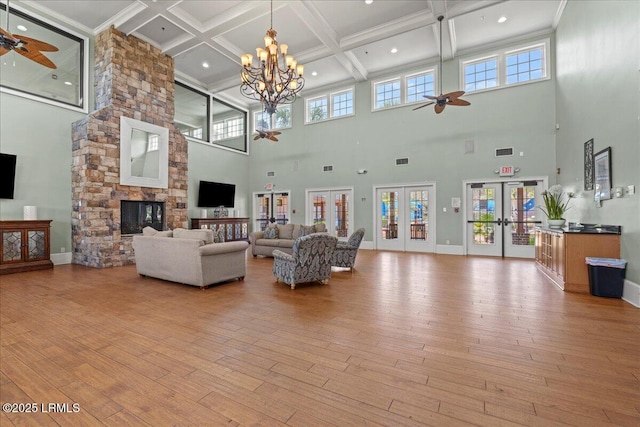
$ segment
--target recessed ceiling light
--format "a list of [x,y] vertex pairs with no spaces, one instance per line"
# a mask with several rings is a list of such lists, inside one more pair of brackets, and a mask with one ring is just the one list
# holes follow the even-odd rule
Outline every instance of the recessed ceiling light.
[[365,0],[365,2],[368,6],[369,5],[373,3],[373,0]]
[[65,81],[64,84],[67,85],[71,86],[73,84],[71,82],[67,81]]
[[207,62],[203,62],[202,65],[203,68],[209,68],[209,64]]
[[18,25],[17,28],[18,30],[23,31],[27,31],[27,28],[23,25]]
[[503,23],[507,21],[507,17],[506,16],[502,16],[498,19],[498,23]]
[[316,76],[319,74],[315,71],[314,70],[311,74],[313,75],[311,76]]
[[398,49],[394,47],[395,48],[392,48],[390,52],[393,54],[397,53],[398,51]]

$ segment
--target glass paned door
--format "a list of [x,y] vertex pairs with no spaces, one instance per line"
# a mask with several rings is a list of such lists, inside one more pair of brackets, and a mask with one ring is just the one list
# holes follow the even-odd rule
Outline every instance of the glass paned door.
[[271,193],[260,193],[254,194],[254,217],[255,219],[254,230],[264,230],[269,223],[274,222],[280,224],[284,224],[288,223],[290,216],[289,208],[290,208],[288,192],[275,192]]
[[410,251],[434,252],[435,248],[435,244],[432,231],[430,225],[430,202],[434,200],[433,193],[433,187],[429,186],[423,187],[405,187],[405,192],[404,205],[407,210],[405,232],[406,239],[405,244],[405,250]]
[[488,184],[470,184],[467,188],[467,254],[474,255],[502,256],[502,185],[498,183]]
[[526,181],[471,184],[467,185],[467,253],[471,255],[481,255],[528,258],[533,258],[535,248],[534,229],[536,224],[540,223],[540,211],[538,207],[541,201],[542,181],[538,180]]
[[400,211],[401,199],[403,193],[401,188],[391,188],[389,189],[377,189],[377,203],[378,207],[377,220],[377,248],[385,250],[404,250],[404,242],[403,227],[398,227],[401,219],[399,215]]
[[353,211],[352,207],[353,191],[350,189],[335,189],[337,190],[307,191],[308,204],[307,215],[307,224],[312,224],[325,223],[328,233],[342,240],[347,240],[353,231]]
[[506,196],[508,193],[508,205],[509,213],[505,212],[504,220],[505,242],[505,256],[512,257],[533,258],[535,254],[535,225],[541,223],[542,212],[538,207],[541,200],[542,185],[537,185],[543,183],[536,181],[529,182],[509,183],[505,184]]
[[376,247],[385,250],[415,251],[430,252],[435,251],[435,240],[432,233],[433,227],[429,213],[430,207],[430,201],[434,200],[434,186],[408,186],[395,188],[377,188],[377,224]]

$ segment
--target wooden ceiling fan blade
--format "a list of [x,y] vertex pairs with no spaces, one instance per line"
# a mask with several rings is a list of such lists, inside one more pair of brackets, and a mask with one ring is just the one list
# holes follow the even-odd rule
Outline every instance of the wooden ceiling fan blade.
[[428,102],[430,103],[423,104],[413,109],[413,111],[429,106],[435,103],[436,102]]
[[447,104],[451,105],[460,106],[467,106],[472,105],[468,101],[460,99],[455,99],[453,100],[448,102]]
[[438,96],[423,95],[423,97],[429,99],[433,100],[437,100],[438,98]]
[[436,114],[440,114],[444,109],[446,105],[447,104],[436,104],[434,108]]
[[56,65],[44,55],[38,51],[31,51],[20,49],[15,49],[15,52],[42,65],[52,69],[57,69]]
[[444,95],[443,96],[444,98],[448,98],[449,101],[452,101],[463,95],[464,95],[465,91],[454,91],[456,92],[451,92]]
[[13,35],[9,33],[2,28],[0,26],[0,34],[1,34],[6,37],[12,39],[14,39]]
[[279,131],[274,131],[270,133],[273,135],[279,135],[282,133]]
[[1,56],[9,52],[9,50],[2,47],[0,47],[0,56]]
[[42,41],[28,37],[15,34],[14,38],[18,39],[26,43],[25,47],[29,50],[38,50],[42,52],[56,52],[60,49],[52,45]]
[[256,135],[254,138],[254,141],[256,141],[262,137],[260,135]]
[[271,140],[271,141],[278,142],[278,140],[275,136],[271,136],[267,138]]

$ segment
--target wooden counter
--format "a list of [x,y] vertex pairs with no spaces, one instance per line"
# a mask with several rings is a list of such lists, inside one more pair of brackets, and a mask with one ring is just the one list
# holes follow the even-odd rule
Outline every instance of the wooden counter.
[[620,234],[610,233],[577,233],[541,228],[536,228],[535,256],[538,268],[544,273],[558,286],[565,291],[578,292],[589,292],[588,268],[584,258],[589,257],[620,258]]

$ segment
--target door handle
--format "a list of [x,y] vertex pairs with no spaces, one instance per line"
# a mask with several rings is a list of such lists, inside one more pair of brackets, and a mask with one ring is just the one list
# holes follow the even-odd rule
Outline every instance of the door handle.
[[510,224],[510,222],[508,218],[505,218],[504,222],[504,226],[506,226]]
[[502,223],[502,219],[500,218],[499,217],[496,221],[496,222],[498,225],[499,227]]

